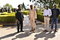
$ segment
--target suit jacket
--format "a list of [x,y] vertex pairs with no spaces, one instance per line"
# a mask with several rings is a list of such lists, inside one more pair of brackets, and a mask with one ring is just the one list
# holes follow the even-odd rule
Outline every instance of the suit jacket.
[[24,17],[23,14],[19,8],[16,13],[16,19],[19,19],[17,20],[22,21]]

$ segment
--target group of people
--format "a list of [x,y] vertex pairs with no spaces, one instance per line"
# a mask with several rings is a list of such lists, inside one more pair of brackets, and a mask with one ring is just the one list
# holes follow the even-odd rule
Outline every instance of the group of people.
[[[58,17],[60,13],[59,9],[55,7],[57,6],[55,4],[51,10],[49,7],[50,6],[45,6],[44,13],[43,11],[44,21],[44,32],[49,32],[47,31],[52,32],[54,24],[55,24],[55,28],[54,32],[57,32],[57,29]],[[30,32],[35,32],[36,24],[37,15],[35,6],[31,5],[30,4],[29,17],[31,28]],[[25,32],[23,30],[23,26],[24,16],[22,12],[21,11],[21,6],[19,4],[18,7],[16,14],[17,24],[17,31],[18,33],[21,32]],[[50,19],[51,21],[51,28],[49,27],[50,23]],[[20,27],[19,28],[19,26],[20,26]]]
[[[59,9],[56,7],[56,5],[53,5],[53,8],[52,9],[49,9],[49,7],[47,6],[45,8],[43,16],[44,16],[44,24],[46,24],[44,25],[45,26],[45,30],[43,30],[47,32],[47,31],[50,31],[51,32],[52,31],[55,24],[55,29],[54,32],[57,32],[57,23],[58,23],[58,17],[60,13]],[[51,28],[49,27],[49,24],[51,19]],[[50,29],[49,29],[50,28]]]

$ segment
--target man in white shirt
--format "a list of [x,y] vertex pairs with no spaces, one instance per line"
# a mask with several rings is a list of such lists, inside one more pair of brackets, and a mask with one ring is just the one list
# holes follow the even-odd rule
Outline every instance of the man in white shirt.
[[46,6],[43,14],[44,18],[44,32],[50,31],[49,24],[51,14],[52,16],[51,8],[50,10],[48,6]]

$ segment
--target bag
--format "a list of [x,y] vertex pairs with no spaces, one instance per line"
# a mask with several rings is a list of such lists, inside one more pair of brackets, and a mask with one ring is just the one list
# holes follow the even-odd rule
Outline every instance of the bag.
[[24,15],[23,27],[24,26],[29,26],[30,22],[28,15]]

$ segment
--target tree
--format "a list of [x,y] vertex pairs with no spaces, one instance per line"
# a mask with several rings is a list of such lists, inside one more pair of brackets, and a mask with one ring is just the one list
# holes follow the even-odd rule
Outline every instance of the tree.
[[11,5],[7,3],[8,4],[6,4],[2,7],[8,7],[13,8],[12,5]]
[[55,3],[59,5],[57,6],[60,7],[60,0],[54,0]]
[[[37,0],[37,1],[37,3],[40,3],[44,4],[45,7],[47,4],[50,6],[51,9],[54,3],[54,0]],[[33,0],[35,1],[36,1],[36,0]],[[31,1],[32,0],[30,0],[30,1]],[[41,4],[40,5],[41,7]]]
[[22,5],[23,9],[26,9],[24,2]]
[[13,7],[11,6],[13,5],[11,5],[7,3],[8,4],[6,4],[2,7],[6,10],[4,11],[10,12]]

